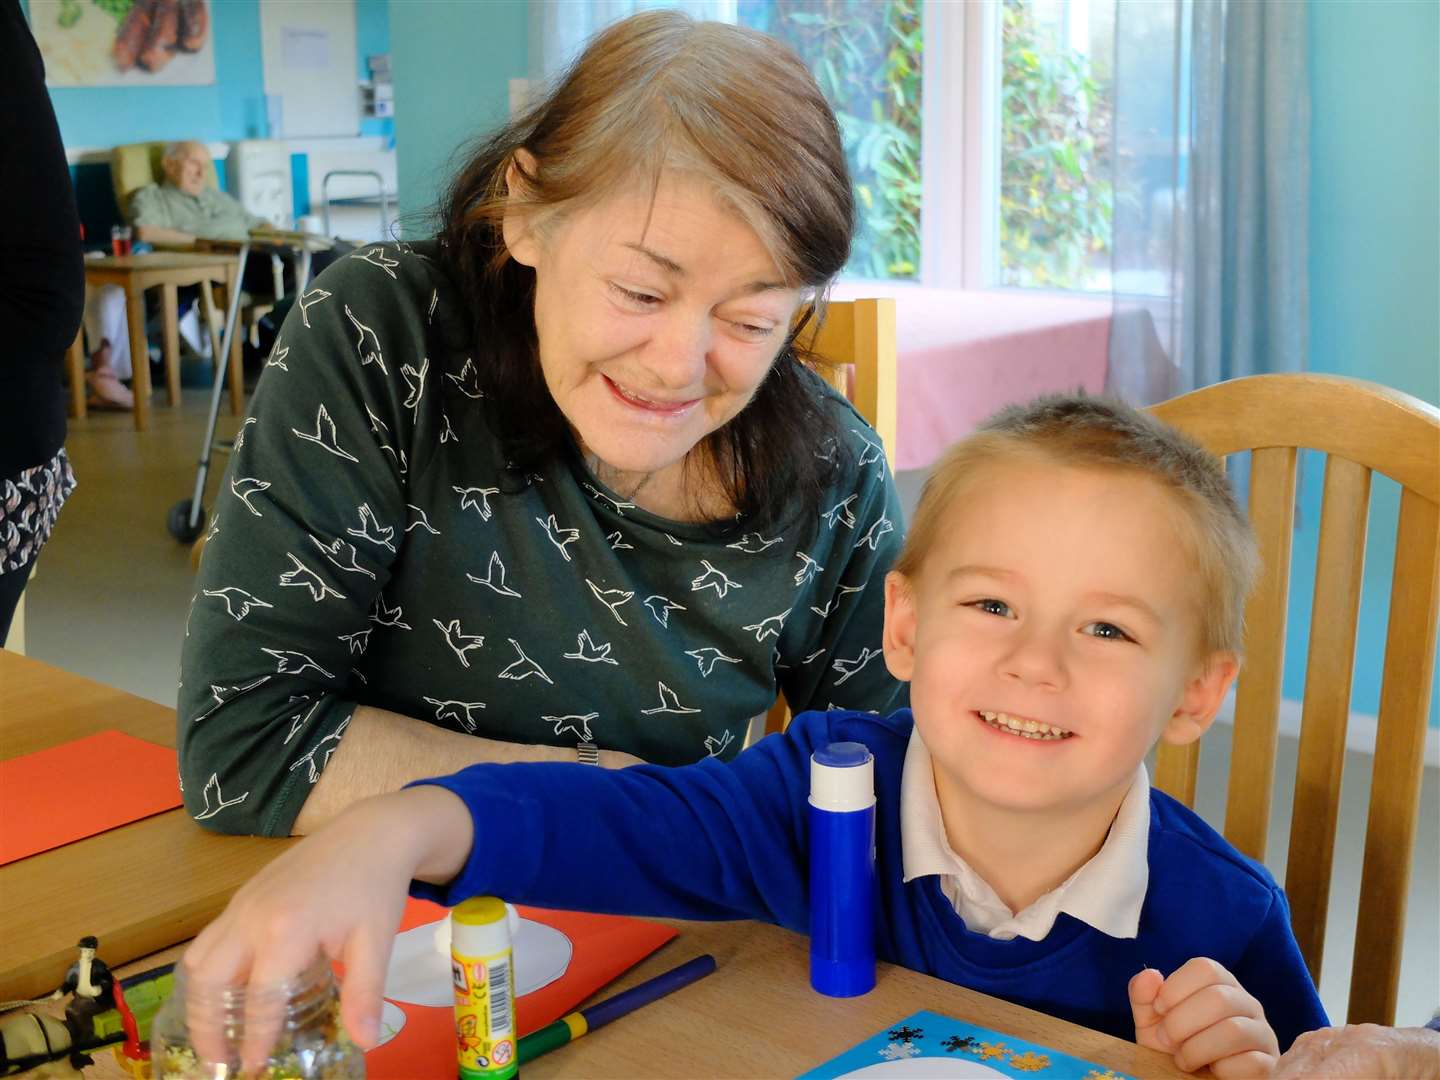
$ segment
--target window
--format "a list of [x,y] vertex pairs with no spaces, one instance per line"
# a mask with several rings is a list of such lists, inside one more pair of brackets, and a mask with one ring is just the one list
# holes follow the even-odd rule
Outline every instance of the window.
[[1017,287],[1072,290],[1111,289],[1112,59],[1114,0],[738,0],[737,21],[784,39],[807,62],[838,115],[855,184],[860,227],[847,275],[864,278],[912,280],[935,287]]
[[914,279],[920,275],[922,179],[921,173],[923,24],[921,0],[739,0],[736,21],[784,40],[805,60],[836,114],[855,187],[858,228],[847,273],[861,278]]

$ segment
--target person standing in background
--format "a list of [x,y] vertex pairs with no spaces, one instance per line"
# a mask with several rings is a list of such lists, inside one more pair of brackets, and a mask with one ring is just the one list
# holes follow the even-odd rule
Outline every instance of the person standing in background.
[[5,346],[0,351],[0,643],[5,640],[26,582],[63,504],[76,484],[64,447],[66,416],[62,377],[64,355],[80,327],[84,301],[84,278],[79,219],[62,141],[45,85],[42,59],[17,0],[0,0],[0,97],[7,105],[0,113],[0,203],[11,209],[4,254],[0,261],[0,323],[5,329]]

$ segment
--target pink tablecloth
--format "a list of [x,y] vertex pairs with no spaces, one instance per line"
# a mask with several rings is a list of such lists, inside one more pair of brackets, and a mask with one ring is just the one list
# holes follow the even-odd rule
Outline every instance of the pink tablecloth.
[[1090,299],[1012,290],[976,291],[943,290],[872,282],[843,283],[833,289],[834,299],[892,296],[897,300],[898,380],[896,468],[902,470],[929,468],[943,450],[1000,407],[1044,393],[1082,388],[1097,393],[1103,390],[1107,368],[1112,305],[1109,299]]

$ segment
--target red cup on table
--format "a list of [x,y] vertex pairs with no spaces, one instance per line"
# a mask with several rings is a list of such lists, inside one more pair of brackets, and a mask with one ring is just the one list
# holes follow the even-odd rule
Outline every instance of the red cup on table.
[[117,257],[130,255],[132,250],[132,228],[127,225],[114,225],[111,230],[112,254]]

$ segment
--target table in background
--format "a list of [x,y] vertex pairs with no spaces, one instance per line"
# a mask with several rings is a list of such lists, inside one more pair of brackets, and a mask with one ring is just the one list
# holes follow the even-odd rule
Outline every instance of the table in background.
[[971,432],[979,422],[1003,406],[1027,401],[1045,392],[1104,391],[1112,327],[1118,319],[1153,351],[1160,347],[1148,312],[1115,311],[1111,299],[1017,289],[965,290],[933,289],[902,282],[841,282],[831,292],[835,299],[894,296],[897,306],[897,470],[928,469],[948,446]]
[[[144,291],[158,285],[162,290],[163,346],[169,404],[173,407],[180,403],[180,379],[177,287],[200,284],[217,366],[220,348],[211,284],[223,286],[228,296],[239,284],[236,260],[221,252],[201,253],[156,252],[143,254],[85,259],[86,287],[117,286],[125,291],[133,380],[135,429],[141,431],[148,427],[150,380],[145,322]],[[68,354],[72,416],[85,416],[84,352],[78,337]],[[232,412],[238,416],[243,410],[243,370],[239,336],[232,334],[229,363]]]
[[[28,998],[55,988],[74,959],[77,940],[90,933],[99,938],[101,957],[114,966],[191,938],[223,909],[233,891],[285,847],[286,841],[215,835],[193,823],[183,809],[176,809],[0,867],[0,1000]],[[175,747],[176,719],[172,709],[0,649],[0,755],[8,759],[113,728],[149,741]],[[83,801],[86,776],[75,776],[76,798]]]

